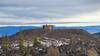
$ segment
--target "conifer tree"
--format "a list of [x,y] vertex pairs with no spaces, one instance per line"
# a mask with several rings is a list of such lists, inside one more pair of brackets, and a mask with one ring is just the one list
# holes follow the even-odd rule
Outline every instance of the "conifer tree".
[[7,55],[8,55],[9,49],[10,49],[9,40],[8,36],[4,35],[6,36],[3,36],[2,41],[3,41],[2,48],[4,50],[4,54]]
[[33,46],[36,47],[41,47],[40,38],[38,37],[34,37],[33,40]]
[[24,49],[26,49],[24,45],[24,37],[23,33],[20,33],[19,40],[19,47],[20,55],[23,56],[25,55],[26,50]]

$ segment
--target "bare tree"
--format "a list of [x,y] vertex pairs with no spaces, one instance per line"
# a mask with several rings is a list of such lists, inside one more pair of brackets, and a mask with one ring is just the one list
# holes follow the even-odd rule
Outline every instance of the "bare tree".
[[99,56],[99,55],[95,49],[96,48],[89,48],[87,51],[87,55],[90,56]]
[[48,50],[47,56],[60,56],[60,55],[59,51],[57,47],[50,47]]

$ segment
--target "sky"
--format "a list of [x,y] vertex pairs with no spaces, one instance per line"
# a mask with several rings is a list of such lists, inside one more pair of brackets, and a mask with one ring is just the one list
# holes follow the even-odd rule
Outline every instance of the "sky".
[[100,0],[0,0],[0,26],[22,26],[37,25],[39,26],[43,24],[54,24],[58,26],[100,26]]

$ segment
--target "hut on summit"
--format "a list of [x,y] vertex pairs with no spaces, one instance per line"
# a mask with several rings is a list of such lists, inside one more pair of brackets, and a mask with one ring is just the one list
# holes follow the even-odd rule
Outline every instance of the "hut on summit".
[[43,25],[43,30],[50,31],[52,31],[54,29],[54,25],[46,24],[47,25]]

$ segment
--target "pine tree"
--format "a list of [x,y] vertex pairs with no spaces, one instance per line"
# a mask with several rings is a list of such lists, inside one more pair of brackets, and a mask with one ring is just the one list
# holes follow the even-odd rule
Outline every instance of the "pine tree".
[[20,55],[23,56],[25,55],[26,50],[24,49],[26,49],[24,45],[24,37],[23,33],[20,33],[19,42],[19,47]]
[[33,47],[31,51],[33,52],[31,52],[32,54],[33,55],[37,56],[40,55],[39,52],[39,50],[42,46],[40,40],[40,38],[38,37],[33,37]]
[[33,46],[35,47],[39,47],[40,48],[41,47],[40,38],[38,37],[34,37],[33,40]]
[[10,55],[8,53],[10,48],[9,41],[9,40],[8,36],[4,35],[6,36],[3,36],[2,40],[3,42],[2,49],[4,50],[4,54],[7,56]]

